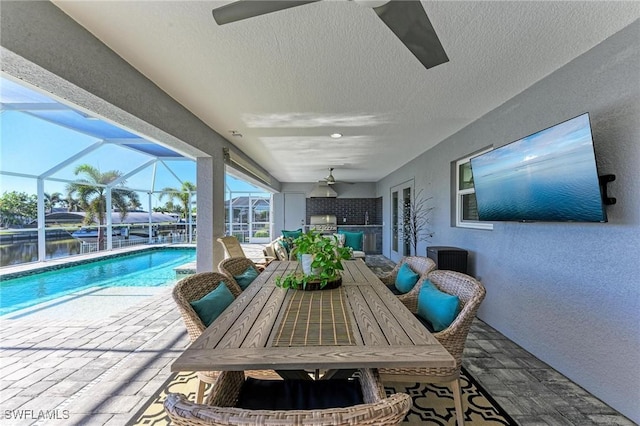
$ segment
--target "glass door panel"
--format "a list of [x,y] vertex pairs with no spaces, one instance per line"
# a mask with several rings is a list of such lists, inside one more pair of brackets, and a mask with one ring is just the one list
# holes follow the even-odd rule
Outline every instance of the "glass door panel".
[[414,181],[412,180],[391,188],[391,231],[390,239],[391,243],[390,252],[390,259],[397,262],[411,253],[409,240],[404,237],[404,230],[407,210],[406,206],[410,205],[413,192]]

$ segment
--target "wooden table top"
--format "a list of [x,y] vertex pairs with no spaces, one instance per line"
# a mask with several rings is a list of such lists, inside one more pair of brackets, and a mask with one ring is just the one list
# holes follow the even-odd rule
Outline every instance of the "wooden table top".
[[171,371],[210,371],[267,369],[282,370],[402,367],[455,367],[454,359],[401,302],[397,299],[365,264],[362,260],[343,261],[343,285],[337,289],[316,291],[286,290],[275,286],[275,278],[298,269],[298,262],[272,262],[258,277],[171,365]]

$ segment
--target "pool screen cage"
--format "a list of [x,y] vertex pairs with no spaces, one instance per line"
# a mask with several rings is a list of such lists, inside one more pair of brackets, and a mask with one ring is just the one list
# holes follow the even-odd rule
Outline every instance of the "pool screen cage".
[[[1,192],[0,206],[2,265],[39,261],[100,250],[111,250],[135,244],[180,243],[194,243],[196,230],[197,172],[195,159],[191,158],[56,99],[3,74],[0,79],[0,120],[2,132],[0,163]],[[270,194],[262,192],[231,192],[227,184],[227,230],[244,242],[268,240],[270,233]]]
[[261,193],[234,191],[229,190],[225,199],[225,226],[227,235],[231,235],[236,236],[241,243],[267,243],[271,241],[271,197],[269,194]]

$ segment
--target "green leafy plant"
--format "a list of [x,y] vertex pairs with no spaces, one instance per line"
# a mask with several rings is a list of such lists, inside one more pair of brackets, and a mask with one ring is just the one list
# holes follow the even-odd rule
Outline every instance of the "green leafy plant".
[[254,237],[258,238],[262,238],[269,237],[269,232],[266,230],[257,230],[254,235]]
[[306,253],[313,256],[311,267],[313,272],[310,276],[299,272],[292,273],[276,278],[276,285],[283,288],[301,288],[305,289],[310,282],[320,282],[320,288],[325,287],[329,282],[339,278],[339,271],[343,269],[341,261],[346,260],[351,258],[351,252],[349,248],[343,247],[339,247],[336,236],[326,237],[315,231],[311,230],[296,238],[293,242],[294,247],[292,251],[299,258]]

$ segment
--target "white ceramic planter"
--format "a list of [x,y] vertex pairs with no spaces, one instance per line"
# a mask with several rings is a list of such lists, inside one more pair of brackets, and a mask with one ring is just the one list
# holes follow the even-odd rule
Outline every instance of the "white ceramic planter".
[[299,256],[303,272],[306,275],[314,275],[319,273],[318,267],[312,270],[311,265],[313,261],[313,255],[311,254],[303,254]]

